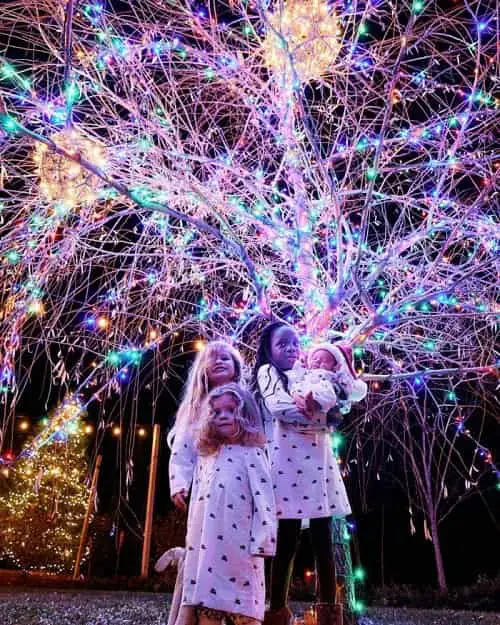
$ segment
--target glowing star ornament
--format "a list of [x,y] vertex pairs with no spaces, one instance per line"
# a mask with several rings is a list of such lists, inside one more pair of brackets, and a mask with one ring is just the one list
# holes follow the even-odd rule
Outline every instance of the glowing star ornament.
[[[62,205],[65,209],[69,210],[81,205],[88,204],[94,201],[102,184],[101,180],[72,159],[54,152],[45,144],[39,143],[35,149],[34,158],[40,181],[40,191],[46,200]],[[100,169],[104,168],[106,164],[104,147],[96,141],[87,137],[78,129],[71,127],[53,134],[50,138],[56,145],[72,155],[78,155],[88,160]]]
[[337,15],[329,9],[327,2],[322,0],[290,0],[282,5],[284,9],[268,16],[269,27],[262,45],[265,63],[275,74],[290,77],[291,62],[299,80],[303,82],[319,79],[326,74],[338,55],[341,45],[341,33]]

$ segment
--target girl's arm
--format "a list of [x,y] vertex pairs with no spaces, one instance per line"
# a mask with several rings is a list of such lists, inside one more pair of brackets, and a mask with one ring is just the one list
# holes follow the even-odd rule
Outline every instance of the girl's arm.
[[245,451],[245,460],[252,498],[253,514],[252,519],[250,553],[256,556],[274,556],[276,549],[277,525],[275,503],[268,461],[264,451],[256,447],[248,447]]
[[187,494],[191,486],[193,478],[195,465],[196,465],[197,455],[193,439],[189,432],[183,430],[174,433],[172,448],[169,464],[169,474],[170,492],[172,497],[183,490]]
[[294,425],[306,426],[312,432],[325,430],[325,425],[315,424],[298,409],[291,396],[285,390],[282,383],[273,367],[269,365],[263,365],[259,370],[257,376],[257,381],[260,393],[266,408],[272,417],[276,418],[285,423]]

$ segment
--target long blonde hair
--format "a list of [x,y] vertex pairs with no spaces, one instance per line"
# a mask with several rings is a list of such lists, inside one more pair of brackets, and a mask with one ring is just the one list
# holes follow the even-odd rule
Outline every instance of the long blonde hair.
[[221,436],[214,422],[213,400],[227,394],[235,398],[238,406],[235,416],[235,420],[238,426],[238,432],[232,443],[245,446],[255,446],[263,448],[265,444],[265,436],[263,431],[261,414],[253,395],[236,383],[229,383],[214,388],[203,401],[199,419],[195,432],[195,442],[199,455],[209,455],[215,453],[223,444],[227,443],[227,439]]
[[192,365],[185,385],[183,398],[176,414],[176,418],[174,426],[170,431],[167,438],[167,442],[171,447],[174,435],[187,430],[197,421],[201,406],[204,399],[210,391],[207,372],[209,360],[221,350],[228,351],[234,361],[235,375],[234,382],[240,382],[242,375],[244,365],[241,357],[238,351],[231,345],[225,341],[221,340],[217,340],[208,343],[197,355]]

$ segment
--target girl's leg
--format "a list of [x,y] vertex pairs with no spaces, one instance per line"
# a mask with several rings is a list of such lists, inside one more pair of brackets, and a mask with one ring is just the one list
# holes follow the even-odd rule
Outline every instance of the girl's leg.
[[181,606],[178,612],[177,618],[174,625],[197,625],[197,621],[196,612],[194,606]]
[[300,519],[281,519],[278,524],[277,543],[277,547],[276,554],[272,561],[271,574],[270,601],[270,607],[272,611],[278,610],[286,606],[288,597],[288,593],[292,574],[294,561],[299,543],[301,523]]
[[332,531],[332,521],[331,517],[311,519],[310,524],[310,530],[314,556],[315,558],[318,588],[318,602],[335,603],[336,585],[335,558]]
[[202,613],[202,614],[199,615],[197,625],[222,625],[222,619],[217,617],[209,616]]

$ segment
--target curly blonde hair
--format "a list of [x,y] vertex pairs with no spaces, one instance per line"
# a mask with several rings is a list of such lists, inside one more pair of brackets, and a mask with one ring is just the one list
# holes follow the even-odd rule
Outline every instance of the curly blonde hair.
[[234,362],[235,374],[234,382],[240,382],[243,375],[244,366],[243,361],[238,351],[230,344],[223,340],[217,340],[208,343],[197,355],[190,369],[187,381],[184,388],[184,395],[176,414],[176,418],[174,426],[168,434],[167,441],[170,447],[175,434],[192,428],[198,418],[202,402],[210,391],[207,372],[209,361],[217,355],[222,350],[227,351],[231,356]]
[[238,406],[235,416],[239,429],[237,436],[231,442],[238,445],[264,447],[265,439],[260,411],[251,393],[235,383],[229,383],[215,388],[210,392],[203,402],[198,426],[195,435],[195,442],[199,455],[210,455],[216,452],[223,445],[229,441],[220,433],[214,422],[213,400],[227,394],[232,395],[236,400]]

